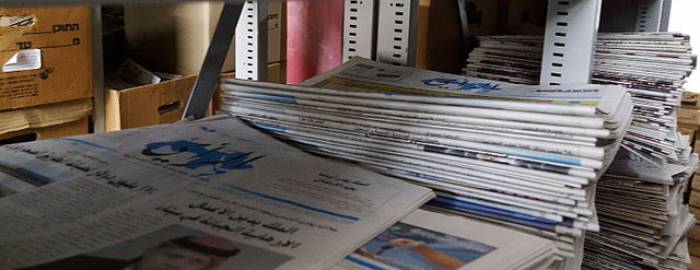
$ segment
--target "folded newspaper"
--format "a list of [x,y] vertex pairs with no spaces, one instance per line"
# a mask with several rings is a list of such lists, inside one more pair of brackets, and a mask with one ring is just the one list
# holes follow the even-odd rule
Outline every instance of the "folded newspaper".
[[306,86],[297,86],[230,80],[223,81],[224,99],[222,111],[237,115],[249,123],[309,152],[353,162],[382,173],[433,188],[439,196],[429,205],[444,210],[507,225],[558,241],[560,255],[571,258],[582,251],[582,233],[587,230],[599,230],[593,199],[596,181],[613,160],[631,120],[631,98],[620,86],[583,85],[562,87],[556,86],[517,86],[493,84],[482,80],[379,63],[356,57],[342,66],[308,81]]
[[458,269],[462,270],[477,269],[546,269],[555,262],[552,255],[556,249],[552,241],[509,229],[457,216],[452,216],[419,209],[364,245],[335,267],[335,270],[386,269],[418,270],[423,269]]
[[2,146],[0,150],[0,183],[6,194],[17,192],[0,200],[0,264],[3,269],[169,269],[173,264],[190,269],[324,269],[332,267],[363,244],[391,226],[434,196],[430,190],[360,168],[308,155],[248,127],[235,118],[227,117],[109,133]]

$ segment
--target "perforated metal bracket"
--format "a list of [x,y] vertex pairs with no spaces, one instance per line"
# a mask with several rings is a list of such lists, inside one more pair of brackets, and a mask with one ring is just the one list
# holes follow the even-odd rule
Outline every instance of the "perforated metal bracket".
[[376,30],[375,17],[377,13],[376,3],[380,0],[346,0],[344,9],[343,34],[343,61],[346,61],[356,56],[362,57],[370,59],[374,59],[375,51],[375,34]]
[[601,5],[602,0],[571,0],[565,1],[556,0],[548,2],[548,14],[544,42],[540,80],[540,84],[551,85],[588,83],[590,80],[593,56],[599,22]]
[[265,80],[267,67],[267,26],[268,0],[245,0],[242,12],[236,27],[235,46],[235,77],[238,79],[253,80]]
[[670,8],[671,0],[639,0],[635,29],[638,32],[654,32],[667,31],[668,27],[668,21],[670,13]]
[[419,0],[379,0],[376,60],[387,63],[399,65],[407,65],[411,66],[415,65],[416,59],[416,42],[417,28],[419,4]]

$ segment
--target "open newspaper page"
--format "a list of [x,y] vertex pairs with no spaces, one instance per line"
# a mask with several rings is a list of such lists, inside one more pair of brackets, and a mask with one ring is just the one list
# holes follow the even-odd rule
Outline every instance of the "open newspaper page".
[[550,262],[551,256],[555,249],[554,242],[513,230],[461,217],[431,212],[419,209],[360,248],[335,267],[336,270],[385,269],[401,269],[405,270],[432,269],[458,269],[463,270],[476,269],[545,269]]
[[18,182],[27,184],[15,194],[0,199],[0,266],[11,268],[42,269],[123,269],[136,266],[163,267],[179,260],[158,260],[169,253],[188,259],[180,262],[217,269],[247,268],[262,269],[321,269],[330,267],[364,243],[417,208],[434,195],[429,190],[359,168],[310,156],[250,128],[230,117],[206,120],[110,133],[4,146],[0,148],[4,188],[19,187]]

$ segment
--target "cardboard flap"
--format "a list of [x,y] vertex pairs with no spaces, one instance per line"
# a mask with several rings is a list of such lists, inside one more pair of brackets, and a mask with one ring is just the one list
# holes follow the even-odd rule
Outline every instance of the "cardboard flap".
[[32,128],[39,128],[57,125],[75,121],[88,116],[92,110],[92,99],[83,99],[74,101],[40,106],[17,110],[13,110],[0,112],[0,135],[15,131]]

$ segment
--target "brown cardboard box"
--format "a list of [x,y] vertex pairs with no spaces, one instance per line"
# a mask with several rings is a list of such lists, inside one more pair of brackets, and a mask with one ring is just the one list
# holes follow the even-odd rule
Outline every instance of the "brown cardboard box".
[[[91,97],[93,92],[91,38],[91,9],[87,6],[47,6],[45,7],[0,7],[0,16],[15,19],[21,18],[21,23],[0,25],[0,58],[0,110],[28,107],[43,104],[60,102]],[[20,69],[13,71],[2,69],[18,52],[22,53],[15,59],[24,64]]]
[[684,135],[688,136],[688,140],[689,144],[691,147],[694,145],[695,137],[696,130],[688,128],[678,127],[678,132],[679,132],[683,135]]
[[106,130],[111,131],[175,122],[181,119],[183,113],[193,87],[196,80],[196,76],[189,76],[184,78],[175,80],[167,81],[161,83],[118,90],[112,89],[106,89],[105,98],[106,124]]
[[76,121],[88,116],[92,113],[92,99],[83,99],[71,101],[41,105],[27,108],[11,110],[0,111],[0,135],[30,129],[42,128],[66,123]]
[[[106,87],[105,101],[106,121],[106,130],[110,131],[176,122],[181,119],[190,96],[191,91],[196,81],[196,76],[192,75],[180,79],[162,82],[157,84],[146,85],[117,90]],[[284,62],[268,65],[268,81],[280,83],[284,80]],[[215,110],[220,106],[220,102],[214,102],[213,109]],[[234,73],[226,73],[221,77],[233,77]]]
[[684,91],[682,97],[682,106],[685,107],[695,108],[700,107],[700,102],[699,93],[693,92]]
[[691,227],[691,228],[688,232],[687,236],[692,239],[699,240],[700,240],[700,225],[695,225]]
[[[700,175],[696,174],[695,174],[691,180],[691,189],[694,190],[700,191]],[[698,217],[700,217],[699,215]]]
[[700,111],[695,109],[681,108],[678,112],[677,118],[679,127],[693,129],[698,130],[700,123]]
[[[214,2],[201,1],[197,2],[160,5],[133,5],[125,6],[124,12],[125,18],[125,29],[128,46],[129,55],[140,62],[149,63],[149,67],[155,70],[177,74],[194,74],[199,71],[213,35],[223,6],[222,2]],[[268,11],[268,62],[272,63],[281,61],[286,59],[282,50],[286,50],[283,27],[285,27],[282,21],[284,11],[282,1],[270,1]],[[234,70],[235,64],[235,55],[233,40],[221,72],[230,72]]]
[[45,127],[25,129],[24,130],[16,131],[0,135],[0,145],[13,143],[17,143],[62,137],[79,135],[88,133],[89,126],[88,117],[86,116],[76,121]]
[[700,270],[700,258],[693,256],[691,256],[691,260],[692,264],[690,265],[688,269],[691,270]]
[[689,252],[692,256],[699,257],[700,257],[700,240],[696,240],[688,238],[688,246]]
[[269,65],[267,71],[268,75],[266,81],[276,83],[286,83],[286,61],[283,61],[283,62],[271,64]]
[[697,211],[693,212],[696,213],[700,214],[700,192],[692,191],[690,192],[689,205],[692,206],[691,208],[697,207],[696,208]]
[[[689,212],[697,217],[700,217],[700,208],[696,207],[698,206],[690,205],[691,206],[687,209],[691,211]],[[700,223],[700,221],[697,222]]]

